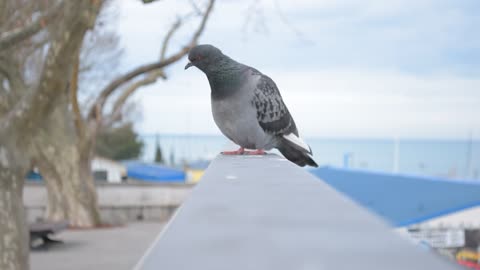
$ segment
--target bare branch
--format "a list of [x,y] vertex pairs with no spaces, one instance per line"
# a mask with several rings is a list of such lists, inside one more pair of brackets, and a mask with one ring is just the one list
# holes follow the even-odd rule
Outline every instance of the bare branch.
[[14,126],[18,130],[31,130],[41,124],[46,114],[50,113],[56,100],[58,95],[57,91],[65,91],[68,83],[68,76],[60,76],[57,74],[71,74],[67,71],[71,68],[73,54],[79,49],[85,33],[89,27],[91,22],[96,16],[101,5],[102,1],[81,0],[64,2],[66,6],[63,23],[58,24],[57,30],[60,34],[52,41],[48,51],[40,79],[40,83],[33,91],[29,91],[9,112],[0,123],[0,128],[7,130]]
[[105,126],[111,126],[115,121],[120,120],[123,107],[130,96],[134,94],[139,88],[152,84],[156,82],[159,77],[166,79],[166,78],[162,70],[156,70],[151,72],[143,78],[133,83],[125,89],[121,95],[117,99],[113,107],[112,111],[106,120],[103,124]]
[[42,35],[41,37],[30,40],[27,48],[24,49],[25,51],[24,55],[29,56],[33,54],[35,52],[40,49],[44,46],[49,42],[50,38],[48,35]]
[[[162,69],[149,72],[144,78],[135,82],[126,88],[121,95],[117,99],[108,118],[105,123],[102,124],[105,126],[110,126],[121,117],[121,113],[124,105],[129,97],[135,93],[138,89],[144,86],[155,83],[159,77],[160,78],[167,79],[166,75]],[[160,56],[160,61],[165,60],[167,50],[169,42],[174,34],[180,27],[182,22],[180,18],[173,25],[165,37],[163,43]]]
[[173,35],[180,27],[182,23],[182,20],[178,18],[177,22],[174,23],[169,31],[165,37],[163,43],[160,56],[160,61],[164,61],[166,56],[166,52],[168,47],[169,42],[171,39]]
[[274,5],[278,15],[284,24],[288,26],[294,33],[296,35],[298,39],[306,43],[313,43],[311,40],[307,39],[302,31],[301,31],[291,23],[287,16],[284,13],[277,0],[274,0]]
[[0,50],[4,50],[18,43],[23,41],[37,33],[41,30],[48,24],[54,21],[54,17],[60,13],[60,11],[64,4],[64,1],[62,1],[47,10],[44,15],[32,22],[23,27],[12,30],[8,32],[4,33],[0,36]]
[[194,11],[197,15],[201,15],[202,13],[200,9],[197,5],[194,0],[189,0],[189,2],[191,5]]
[[102,90],[96,101],[91,108],[88,115],[88,119],[92,119],[102,117],[97,113],[102,111],[108,97],[119,87],[125,83],[138,76],[146,73],[151,71],[161,69],[179,60],[189,52],[197,43],[200,36],[204,30],[205,26],[213,7],[215,0],[210,0],[197,31],[195,32],[190,41],[187,45],[171,56],[163,60],[158,61],[153,63],[140,66],[130,71],[114,80]]
[[149,4],[160,0],[140,0],[144,3],[142,4]]
[[[144,86],[152,84],[156,82],[158,78],[162,77],[165,81],[167,79],[166,75],[162,69],[149,72],[144,78],[133,83],[125,89],[121,95],[117,99],[110,114],[105,118],[107,118],[102,125],[107,127],[112,125],[121,118],[122,111],[125,104],[128,98],[132,95],[139,89]],[[160,61],[164,61],[166,57],[166,53],[171,39],[175,33],[180,27],[182,24],[182,19],[179,18],[172,26],[165,37],[163,41],[160,56]]]
[[26,85],[24,84],[23,77],[20,71],[19,65],[10,57],[5,55],[6,56],[0,56],[0,72],[8,82],[9,88],[9,93],[5,94],[5,98],[10,105],[15,104],[19,100],[21,95],[26,91]]

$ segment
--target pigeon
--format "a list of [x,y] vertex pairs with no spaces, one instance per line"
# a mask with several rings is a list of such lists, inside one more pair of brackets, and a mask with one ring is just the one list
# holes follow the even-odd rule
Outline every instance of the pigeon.
[[[185,66],[185,70],[193,66],[201,70],[207,77],[211,90],[211,104],[214,121],[222,133],[233,142],[240,146],[239,150],[221,152],[226,155],[239,155],[243,154],[258,155],[265,155],[265,150],[278,149],[286,159],[302,167],[306,165],[318,167],[312,156],[312,149],[300,137],[294,121],[286,106],[274,81],[254,68],[240,63],[232,59],[213,46],[205,44],[196,46],[191,49],[188,56],[189,63]],[[252,149],[255,151],[249,151],[245,149]]]

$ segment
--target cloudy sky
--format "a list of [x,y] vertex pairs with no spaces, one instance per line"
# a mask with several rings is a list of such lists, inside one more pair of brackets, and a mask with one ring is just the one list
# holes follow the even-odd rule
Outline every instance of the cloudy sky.
[[[471,131],[476,138],[480,136],[480,1],[476,0],[303,0],[258,0],[238,1],[218,0],[200,43],[211,43],[236,60],[255,67],[275,80],[304,137],[466,138]],[[186,59],[166,70],[170,79],[142,89],[133,97],[141,105],[142,117],[136,127],[142,133],[177,133],[220,134],[211,117],[209,85],[204,75],[197,69],[183,70]],[[125,70],[140,64],[150,62],[158,57],[161,42],[166,31],[177,15],[189,11],[188,1],[164,0],[148,5],[132,0],[117,1],[119,13],[117,29],[126,52],[120,67]],[[183,27],[172,43],[172,51],[185,43],[198,21],[192,21]]]

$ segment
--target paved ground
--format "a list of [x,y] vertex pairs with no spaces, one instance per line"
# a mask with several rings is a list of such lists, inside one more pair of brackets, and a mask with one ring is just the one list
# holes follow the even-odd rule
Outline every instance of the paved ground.
[[62,239],[64,243],[52,247],[45,251],[32,251],[30,258],[32,270],[101,270],[131,270],[161,230],[164,224],[160,223],[133,223],[121,227],[104,229],[88,230],[70,230],[57,235],[55,239]]

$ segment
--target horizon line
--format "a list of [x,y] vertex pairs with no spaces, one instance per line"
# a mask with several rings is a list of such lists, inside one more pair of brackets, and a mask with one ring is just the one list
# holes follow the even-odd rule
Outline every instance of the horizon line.
[[[314,136],[307,136],[303,138],[308,139],[336,140],[367,140],[400,141],[409,141],[414,140],[423,141],[465,141],[480,142],[480,138],[472,137],[473,138],[466,137],[462,138],[458,137],[428,137],[420,136],[416,137],[412,136],[405,137],[397,136],[385,137],[387,136],[373,136],[369,137],[365,136],[327,136],[318,135]],[[171,136],[186,137],[222,137],[228,140],[223,134],[199,133],[173,133],[168,132],[162,133],[144,133],[136,132],[141,137]]]

